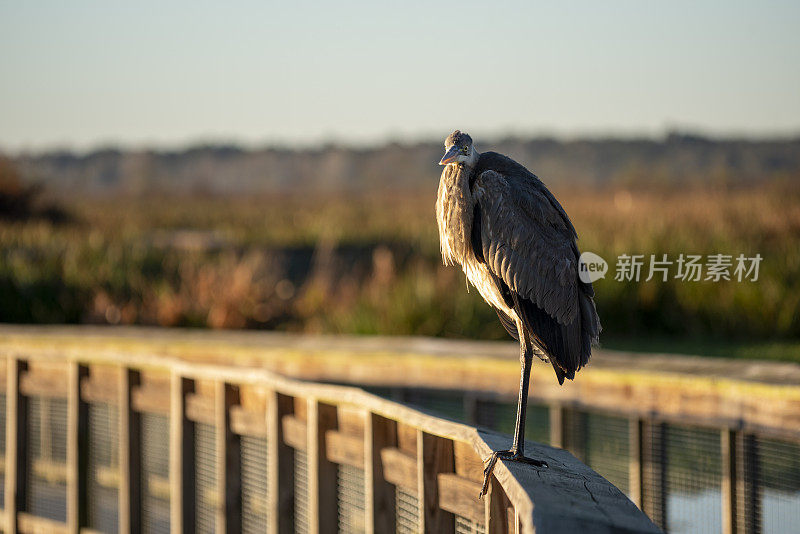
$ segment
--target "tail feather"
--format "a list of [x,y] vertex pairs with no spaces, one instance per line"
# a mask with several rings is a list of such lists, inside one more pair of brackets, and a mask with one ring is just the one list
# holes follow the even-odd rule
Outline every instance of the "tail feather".
[[588,363],[591,353],[592,345],[598,341],[600,325],[592,298],[582,292],[579,296],[580,302],[580,312],[571,324],[562,325],[531,301],[514,294],[514,308],[525,328],[527,336],[548,356],[560,385],[567,379],[574,380],[575,373]]

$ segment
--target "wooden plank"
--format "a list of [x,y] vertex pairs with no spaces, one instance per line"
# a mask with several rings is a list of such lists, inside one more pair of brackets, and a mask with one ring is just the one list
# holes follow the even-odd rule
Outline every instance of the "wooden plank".
[[488,492],[484,498],[484,521],[486,534],[509,534],[509,526],[513,526],[514,517],[513,508],[500,483],[492,476],[489,486]]
[[736,471],[735,480],[736,486],[735,490],[736,508],[736,532],[740,534],[756,533],[761,522],[762,504],[763,497],[759,485],[759,463],[756,436],[740,431],[735,433],[735,461]]
[[293,520],[294,514],[294,449],[287,442],[284,436],[282,421],[294,414],[294,400],[290,397],[273,390],[268,395],[266,421],[268,429],[268,478],[267,482],[269,486],[268,497],[268,532],[283,534],[292,534],[294,530]]
[[306,451],[308,442],[307,437],[307,426],[306,421],[299,419],[294,413],[282,416],[282,436],[284,443],[296,450]]
[[118,497],[119,523],[119,534],[132,534],[140,531],[140,521],[141,509],[140,505],[141,455],[140,416],[133,408],[131,402],[132,391],[139,383],[139,373],[122,366],[118,370],[118,376],[119,436],[119,471],[120,481]]
[[643,488],[642,509],[652,521],[662,529],[666,527],[666,512],[667,502],[666,479],[665,424],[645,421],[642,427],[643,443],[642,454]]
[[441,509],[466,518],[479,524],[483,523],[485,519],[485,507],[479,496],[483,485],[453,473],[438,473],[437,478],[439,500],[438,504]]
[[455,473],[464,478],[478,483],[482,485],[484,464],[481,458],[477,454],[471,444],[459,441],[453,441],[455,468]]
[[237,388],[229,384],[218,382],[215,388],[215,433],[216,441],[215,445],[216,461],[216,486],[217,495],[224,496],[217,509],[216,520],[216,532],[221,534],[241,532],[241,513],[242,509],[241,490],[241,451],[240,438],[231,429],[229,415],[231,407],[237,405],[239,401]]
[[168,416],[170,415],[171,405],[172,400],[170,391],[169,382],[164,386],[152,383],[143,383],[133,389],[131,402],[134,410],[141,413],[150,413]]
[[360,469],[364,469],[365,463],[365,447],[363,437],[346,434],[337,430],[328,430],[325,436],[326,440],[326,456],[328,460],[336,464],[349,465]]
[[264,411],[258,412],[246,409],[242,405],[231,406],[230,413],[230,422],[231,430],[235,433],[242,436],[261,437],[268,436],[266,419]]
[[563,448],[565,447],[565,437],[564,433],[565,423],[565,409],[561,404],[555,403],[549,406],[550,441],[550,445],[554,447]]
[[67,472],[67,508],[66,513],[69,532],[76,534],[80,532],[81,527],[87,524],[88,511],[86,505],[87,499],[88,449],[88,406],[81,398],[81,384],[84,377],[88,376],[88,368],[73,362],[69,364],[68,377],[67,428],[67,456],[66,460]]
[[396,486],[405,488],[415,493],[418,488],[418,483],[417,462],[415,454],[411,454],[398,448],[390,447],[385,447],[380,450],[380,454],[382,461],[384,476],[386,481]]
[[27,434],[26,429],[27,401],[20,391],[20,377],[27,368],[27,362],[8,356],[7,360],[6,387],[6,434],[4,506],[6,514],[5,530],[6,534],[15,534],[18,530],[18,513],[25,502],[26,478]]
[[438,477],[439,473],[452,473],[454,468],[453,442],[447,439],[424,432],[420,430],[417,437],[418,450],[417,455],[417,467],[418,487],[420,530],[427,533],[453,534],[454,530],[454,515],[440,508],[440,500]]
[[[52,358],[54,352],[79,357],[81,361],[106,364],[125,361],[134,366],[152,365],[165,354],[185,362],[201,362],[250,369],[257,367],[308,380],[401,387],[412,384],[439,389],[458,389],[497,394],[498,398],[509,398],[517,392],[518,348],[512,344],[490,344],[437,340],[326,338],[322,339],[263,333],[180,332],[127,329],[123,332],[93,329],[89,327],[49,328],[1,325],[0,350],[5,354],[23,354]],[[604,409],[639,417],[672,417],[712,425],[741,426],[746,432],[773,433],[791,439],[800,438],[800,365],[786,363],[730,361],[672,355],[637,355],[598,350],[594,362],[570,388],[562,388],[552,381],[543,381],[531,393],[531,402],[560,402],[581,408]],[[534,375],[546,369],[535,362]]]
[[93,374],[87,377],[84,377],[81,383],[81,398],[88,403],[104,403],[112,405],[116,405],[118,401],[118,385],[116,381],[111,381],[104,377],[98,379]]
[[20,378],[19,389],[22,394],[29,397],[33,396],[40,397],[65,399],[68,395],[68,388],[66,379],[66,369],[59,372],[50,372],[46,373],[42,370],[32,371],[26,371]]
[[306,451],[308,460],[308,487],[309,491],[308,504],[309,526],[310,534],[335,534],[337,530],[338,515],[337,500],[337,478],[338,470],[336,464],[328,460],[326,453],[327,447],[326,435],[328,431],[337,429],[337,410],[335,406],[319,402],[315,399],[309,398],[307,406],[307,428],[308,438]]
[[66,534],[71,532],[68,526],[64,523],[32,515],[24,512],[17,513],[18,532],[22,534]]
[[[391,482],[386,478],[386,469],[384,451],[398,451],[401,455],[405,454],[394,446],[397,444],[397,426],[396,422],[371,413],[367,413],[362,446],[365,482],[366,533],[371,534],[377,534],[396,531],[395,500],[395,489]],[[409,466],[412,470],[412,475],[416,476],[414,459],[412,458]]]
[[186,417],[186,396],[194,391],[194,381],[183,377],[178,373],[173,373],[171,377],[170,398],[170,523],[172,532],[194,532],[194,467],[193,424]]
[[735,445],[736,441],[735,432],[729,429],[723,429],[720,433],[720,446],[721,454],[720,458],[722,479],[721,484],[722,512],[722,530],[723,534],[735,534],[736,530],[736,499],[735,495],[736,485],[736,458]]
[[191,421],[197,423],[202,423],[213,426],[216,422],[216,410],[215,399],[212,392],[211,396],[203,394],[195,393],[188,394],[186,400],[186,417]]

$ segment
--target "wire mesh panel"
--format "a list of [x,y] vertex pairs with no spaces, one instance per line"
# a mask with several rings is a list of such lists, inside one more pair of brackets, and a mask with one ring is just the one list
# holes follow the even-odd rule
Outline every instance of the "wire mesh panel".
[[[477,424],[507,434],[513,434],[515,427],[517,406],[516,402],[509,402],[479,401],[477,407]],[[526,416],[525,439],[542,443],[549,443],[549,409],[546,405],[528,404]]]
[[[6,436],[5,432],[6,426],[6,394],[0,394],[0,453],[4,459],[5,458],[6,448]],[[5,472],[4,468],[0,474],[0,508],[4,508],[5,504],[4,494],[5,486]]]
[[485,534],[485,528],[483,524],[480,524],[462,516],[456,515],[455,518],[455,534]]
[[796,531],[800,530],[800,444],[783,441],[763,439],[757,439],[757,446],[759,462],[757,479],[760,492],[761,508],[761,525],[763,534],[775,534]]
[[664,432],[664,440],[666,463],[664,476],[666,496],[666,530],[671,533],[719,533],[722,527],[721,464],[720,431],[685,426],[667,425]]
[[309,531],[308,482],[308,468],[307,455],[305,451],[296,450],[294,454],[294,520],[295,532],[298,534],[304,534]]
[[465,421],[466,417],[463,392],[441,391],[422,389],[410,389],[405,392],[405,397],[407,402],[420,407],[426,410],[434,411],[448,418],[460,421]]
[[89,437],[87,494],[88,526],[95,530],[106,533],[114,533],[118,531],[118,499],[119,483],[118,410],[116,406],[98,404],[89,404],[88,415]]
[[241,443],[242,509],[242,534],[265,534],[267,526],[267,505],[269,498],[267,479],[268,452],[266,439],[262,437],[241,436]]
[[141,415],[141,447],[142,451],[141,474],[141,515],[142,533],[168,533],[170,528],[169,489],[169,417],[162,415],[146,413]]
[[201,423],[194,424],[195,478],[195,524],[196,532],[200,534],[213,533],[215,529],[216,505],[217,501],[216,488],[216,474],[215,447],[216,431],[213,425]]
[[365,516],[364,470],[346,465],[339,465],[337,471],[337,497],[338,519],[338,531],[345,534],[355,534],[365,532]]
[[62,522],[66,522],[66,444],[67,400],[38,397],[30,397],[28,404],[27,429],[28,442],[27,453],[27,489],[25,497],[25,510],[33,515]]
[[396,529],[398,534],[416,534],[419,530],[419,502],[416,493],[412,492],[400,487],[396,487],[395,496]]
[[629,494],[629,445],[629,420],[625,418],[571,410],[565,412],[564,431],[565,448],[587,465],[607,479],[625,494]]

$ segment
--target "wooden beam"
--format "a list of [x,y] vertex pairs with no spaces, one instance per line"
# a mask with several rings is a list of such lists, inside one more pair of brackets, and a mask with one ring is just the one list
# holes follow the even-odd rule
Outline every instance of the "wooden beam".
[[18,532],[25,534],[67,534],[71,532],[68,526],[61,522],[36,516],[23,512],[17,513]]
[[418,473],[416,456],[398,448],[392,447],[381,448],[380,454],[382,461],[384,477],[388,482],[396,486],[405,488],[414,492],[418,490]]
[[148,383],[142,383],[133,389],[131,402],[133,409],[138,412],[158,414],[166,416],[170,416],[171,404],[172,399],[169,384],[165,387],[156,384]]
[[307,425],[306,421],[299,419],[294,413],[285,415],[281,418],[282,426],[282,436],[284,443],[296,450],[306,451],[308,445],[307,432]]
[[762,493],[759,487],[759,472],[758,449],[756,437],[752,434],[739,431],[735,435],[735,444],[736,486],[735,490],[736,506],[736,533],[741,534],[756,534],[761,523],[762,503]]
[[[395,496],[395,488],[386,476],[386,468],[384,452],[392,450],[404,454],[396,448],[397,442],[397,423],[391,420],[369,412],[366,415],[366,421],[362,449],[364,453],[363,462],[365,471],[366,523],[366,534],[377,534],[396,531]],[[412,457],[410,466],[413,470],[412,474],[416,476],[414,459]]]
[[325,435],[326,441],[326,456],[328,460],[334,463],[342,465],[347,465],[363,469],[365,465],[365,449],[364,438],[360,436],[356,436],[336,430],[328,430]]
[[294,449],[285,441],[283,420],[294,413],[294,398],[279,393],[273,390],[267,396],[266,424],[268,431],[267,443],[268,449],[268,495],[269,499],[268,508],[268,533],[290,534],[294,532],[293,518],[294,514]]
[[233,433],[230,423],[230,409],[239,403],[238,389],[231,385],[218,381],[215,385],[215,407],[214,414],[216,430],[215,434],[216,474],[216,492],[219,497],[218,501],[216,519],[216,532],[220,534],[235,533],[241,531],[241,515],[242,511],[241,490],[241,448],[239,436]]
[[549,406],[550,443],[551,446],[559,448],[565,448],[565,435],[564,431],[565,423],[565,409],[560,403],[554,403]]
[[495,477],[492,477],[489,486],[487,495],[484,496],[484,523],[486,526],[485,534],[508,534],[510,531],[509,526],[513,527],[514,517],[513,508],[509,500],[502,487]]
[[81,398],[81,382],[88,374],[88,368],[75,362],[71,362],[68,369],[67,406],[67,462],[67,506],[66,515],[68,530],[73,534],[79,534],[81,528],[87,524],[87,483],[86,479],[88,472],[88,406]]
[[628,423],[629,433],[629,479],[630,497],[633,502],[641,509],[643,505],[643,484],[642,453],[643,444],[642,437],[642,421],[637,418],[630,418]]
[[18,530],[18,513],[25,501],[26,481],[27,431],[26,427],[27,409],[27,401],[20,391],[20,378],[27,368],[27,362],[8,356],[7,361],[6,386],[6,426],[5,481],[4,506],[6,514],[5,527],[4,531],[8,534],[16,534]]
[[664,530],[666,526],[667,502],[666,479],[666,424],[646,420],[642,426],[642,438],[643,442],[642,457],[643,486],[642,509],[654,523]]
[[437,478],[439,501],[438,505],[441,509],[466,518],[479,524],[483,523],[485,519],[485,508],[480,499],[481,484],[460,476],[454,473],[438,473]]
[[195,423],[201,423],[213,426],[216,424],[216,402],[214,397],[210,395],[205,395],[198,393],[192,393],[187,395],[185,402],[186,404],[186,418]]
[[264,411],[252,411],[247,409],[240,405],[230,407],[230,425],[233,432],[241,436],[262,437],[267,437],[268,433],[265,415]]
[[131,401],[132,391],[138,384],[140,379],[139,373],[122,366],[118,371],[118,392],[119,422],[119,471],[120,481],[118,497],[119,521],[119,534],[130,534],[139,532],[141,511],[140,502],[141,458],[140,415],[133,410]]
[[81,398],[88,403],[105,403],[113,406],[117,405],[118,399],[118,384],[114,382],[109,383],[107,380],[100,380],[91,375],[84,378],[81,382]]
[[722,429],[720,433],[721,467],[722,480],[721,485],[722,511],[722,530],[723,534],[736,534],[736,498],[735,493],[737,468],[736,470],[735,431],[728,429]]
[[439,505],[439,493],[438,474],[443,473],[452,473],[454,469],[454,461],[453,442],[449,440],[419,430],[417,438],[417,472],[420,527],[420,532],[431,533],[452,534],[454,530],[454,518],[453,514],[441,509]]
[[63,369],[45,369],[27,370],[21,374],[19,384],[19,389],[22,395],[29,397],[33,396],[40,397],[65,399],[68,395],[68,390],[67,383],[64,378],[68,372],[65,366]]
[[186,418],[186,396],[194,391],[194,381],[183,377],[174,371],[171,376],[170,388],[170,523],[172,532],[193,532],[195,515],[194,496],[194,447],[193,424]]
[[307,428],[308,490],[309,524],[310,534],[335,534],[337,530],[338,517],[337,498],[337,465],[328,460],[326,453],[327,447],[326,432],[337,429],[337,411],[335,406],[318,402],[315,398],[309,398],[307,406]]

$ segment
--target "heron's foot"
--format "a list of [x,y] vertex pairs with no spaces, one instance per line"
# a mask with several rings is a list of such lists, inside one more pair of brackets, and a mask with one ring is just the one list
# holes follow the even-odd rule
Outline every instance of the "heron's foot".
[[481,498],[487,493],[489,484],[493,471],[498,459],[513,461],[524,463],[538,467],[549,467],[546,462],[527,457],[512,448],[511,450],[499,451],[493,452],[491,456],[484,461],[486,465],[484,469],[484,480],[479,498]]

